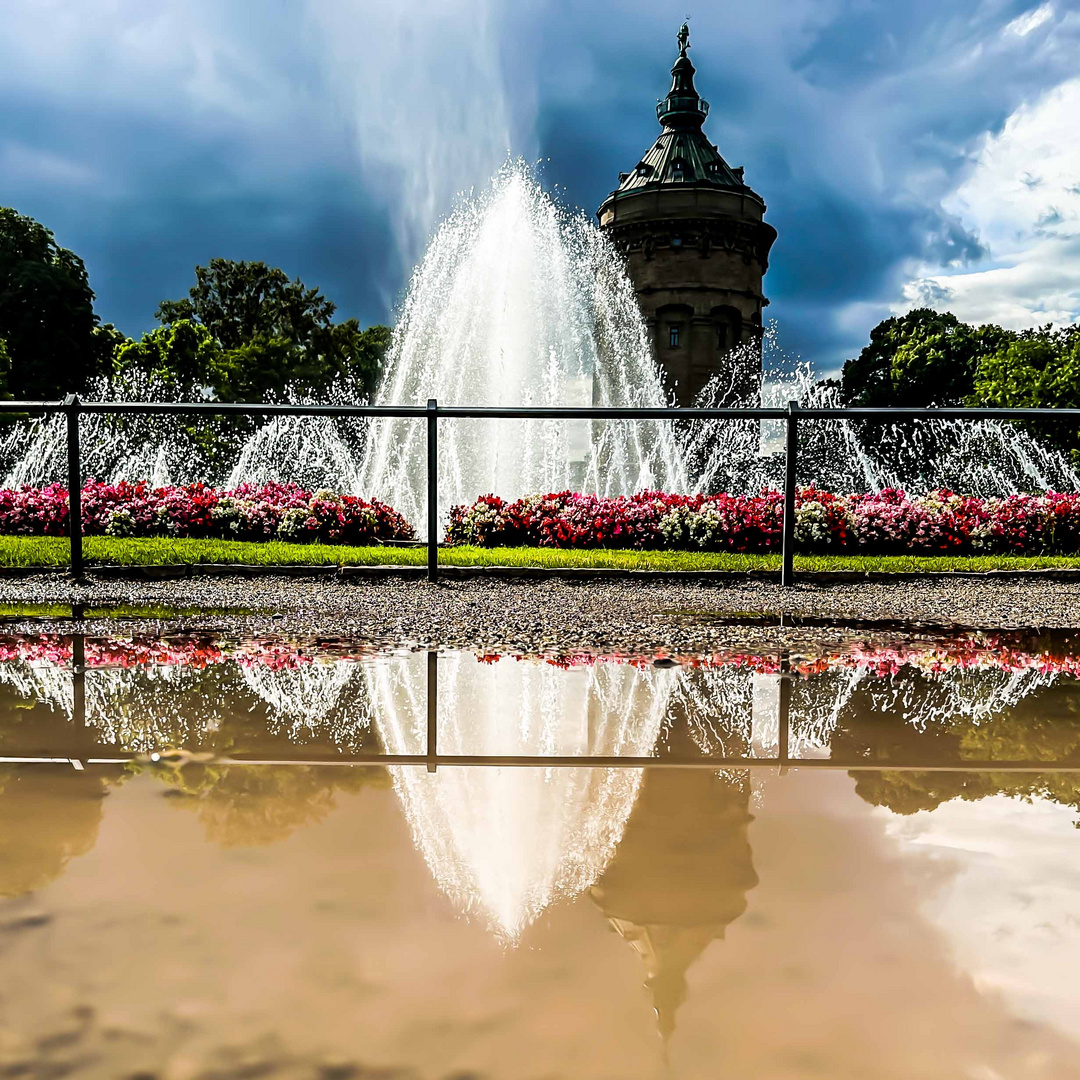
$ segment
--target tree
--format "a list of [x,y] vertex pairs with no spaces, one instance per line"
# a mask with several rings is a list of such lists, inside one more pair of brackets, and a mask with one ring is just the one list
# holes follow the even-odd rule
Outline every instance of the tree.
[[391,332],[382,326],[362,331],[356,319],[333,323],[336,306],[316,289],[309,289],[298,279],[292,280],[281,270],[264,263],[215,259],[207,266],[195,267],[196,281],[187,299],[161,302],[155,315],[167,328],[184,322],[205,328],[220,352],[207,381],[220,400],[262,400],[291,386],[322,391],[342,375],[357,382],[364,392],[370,393],[378,377]]
[[881,322],[871,332],[870,341],[857,358],[845,363],[842,375],[842,394],[848,404],[860,406],[891,406],[924,407],[963,403],[973,391],[975,372],[979,359],[1002,348],[1016,335],[992,324],[975,328],[962,322],[955,315],[922,308]]
[[189,319],[180,319],[173,323],[145,333],[139,341],[125,339],[117,345],[115,354],[117,370],[124,371],[136,370],[184,395],[192,393],[196,387],[214,384],[216,371],[220,364],[220,348],[207,328]]
[[[1051,326],[1023,331],[998,350],[979,359],[975,373],[971,404],[1005,408],[1033,407],[1080,408],[1080,323],[1068,327],[1055,329]],[[1074,421],[1030,422],[1025,426],[1064,452],[1080,459],[1080,424]]]
[[58,245],[51,231],[29,217],[21,215],[11,208],[0,207],[0,338],[5,339],[10,365],[8,391],[17,398],[50,400],[83,388],[89,379],[108,370],[111,360],[111,344],[107,334],[98,333],[98,320],[93,310],[94,297],[83,261],[71,251]]
[[5,337],[0,336],[0,398],[10,398],[11,396],[7,389],[10,381],[11,362],[10,355]]
[[238,348],[259,337],[284,339],[300,348],[310,348],[329,327],[336,308],[333,302],[321,296],[317,289],[308,289],[298,280],[292,282],[283,271],[261,262],[236,261],[219,258],[195,269],[196,283],[189,291],[189,299],[160,302],[155,317],[167,325],[184,318],[204,325],[224,349]]

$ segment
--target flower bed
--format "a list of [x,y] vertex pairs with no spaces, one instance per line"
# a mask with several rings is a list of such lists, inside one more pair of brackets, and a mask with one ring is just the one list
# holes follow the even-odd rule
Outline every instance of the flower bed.
[[[356,545],[416,539],[411,525],[394,509],[380,502],[324,491],[310,493],[293,484],[242,485],[234,490],[217,490],[201,484],[155,488],[144,482],[108,484],[89,480],[81,491],[84,534],[124,537],[150,537],[155,536],[336,543]],[[0,535],[66,535],[68,528],[68,493],[65,485],[56,484],[41,488],[0,489]]]
[[[508,502],[490,494],[470,505],[451,508],[447,542],[483,546],[535,546],[565,548],[658,549],[748,553],[778,551],[781,545],[783,497],[771,490],[755,496],[688,496],[645,491],[629,497],[604,498],[565,491]],[[875,494],[837,495],[810,487],[798,491],[796,501],[796,539],[800,551],[820,553],[885,554],[1080,554],[1080,493],[1011,496],[989,500],[940,490],[915,498],[893,488]]]
[[[1080,657],[1075,636],[1053,644],[1039,641],[1022,632],[976,632],[885,643],[824,643],[789,660],[788,670],[795,676],[808,679],[830,672],[855,670],[877,678],[888,678],[910,669],[931,677],[955,671],[994,671],[1080,678]],[[365,662],[391,656],[367,641],[344,639],[326,641],[269,636],[237,640],[208,633],[200,635],[108,637],[87,636],[83,640],[83,662],[88,669],[177,667],[202,669],[232,662],[240,667],[291,670],[322,663]],[[700,654],[652,654],[628,655],[580,652],[561,655],[516,652],[475,654],[476,661],[487,665],[507,661],[541,661],[560,668],[573,669],[607,663],[627,664],[649,671],[658,657],[676,662],[682,669],[745,669],[760,673],[777,673],[782,669],[778,653],[731,648]],[[67,667],[74,659],[73,638],[65,634],[18,635],[0,634],[0,665],[22,663],[35,667]]]
[[[565,491],[508,502],[492,494],[451,509],[446,542],[486,547],[529,546],[570,549],[618,549],[761,553],[780,550],[783,498],[774,490],[755,495],[680,495],[646,491],[631,496],[608,498]],[[939,490],[917,498],[891,488],[875,494],[837,495],[808,487],[797,492],[796,538],[799,550],[806,553],[1080,555],[1080,493],[1029,495],[984,499]],[[412,525],[385,503],[324,491],[308,492],[293,484],[243,485],[227,492],[199,484],[155,489],[145,482],[108,484],[90,480],[81,493],[85,535],[273,540],[361,545],[416,539]],[[62,536],[67,534],[68,500],[64,484],[39,488],[0,489],[0,535]]]

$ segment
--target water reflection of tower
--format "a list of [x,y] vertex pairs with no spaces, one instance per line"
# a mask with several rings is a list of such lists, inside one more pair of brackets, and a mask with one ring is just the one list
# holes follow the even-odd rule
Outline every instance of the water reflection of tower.
[[[687,971],[713,940],[724,937],[726,927],[746,911],[746,893],[757,885],[748,836],[750,789],[747,774],[719,774],[706,770],[647,769],[635,805],[613,859],[589,894],[616,930],[643,959],[661,1034],[666,1038],[674,1031],[676,1011],[687,996]],[[693,753],[687,737],[682,753]],[[680,753],[669,745],[668,754]]]

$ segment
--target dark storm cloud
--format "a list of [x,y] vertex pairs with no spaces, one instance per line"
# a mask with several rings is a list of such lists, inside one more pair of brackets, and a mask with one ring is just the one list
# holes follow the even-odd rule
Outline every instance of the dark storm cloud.
[[[216,255],[266,259],[320,287],[348,314],[370,321],[389,318],[408,271],[399,254],[447,208],[452,190],[482,181],[500,147],[545,159],[543,175],[569,203],[592,211],[656,136],[653,104],[666,90],[682,8],[643,2],[501,4],[491,0],[420,0],[394,22],[387,6],[353,0],[266,3],[255,20],[251,4],[205,0],[148,9],[132,0],[82,0],[52,5],[52,27],[29,0],[11,0],[0,50],[0,201],[39,218],[88,260],[102,315],[132,333],[149,326],[156,301],[185,291],[194,265]],[[984,257],[983,241],[940,207],[969,169],[979,136],[1000,128],[1015,108],[1076,73],[1080,34],[1077,3],[1056,3],[1051,15],[1024,35],[1006,28],[1037,5],[997,0],[915,0],[904,4],[826,0],[760,0],[756,5],[716,5],[691,20],[699,88],[714,106],[706,131],[769,203],[768,218],[780,231],[766,285],[787,346],[829,369],[859,348],[872,324],[887,313],[914,261],[961,266]],[[453,9],[462,33],[447,36],[446,11]]]

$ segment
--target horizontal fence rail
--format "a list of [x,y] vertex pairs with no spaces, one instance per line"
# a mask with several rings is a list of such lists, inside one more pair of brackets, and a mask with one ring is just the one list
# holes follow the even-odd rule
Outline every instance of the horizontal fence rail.
[[[1070,755],[1060,760],[1004,760],[996,759],[943,762],[937,757],[920,758],[917,753],[869,761],[864,757],[802,757],[790,750],[793,725],[790,662],[786,651],[780,650],[776,753],[676,755],[571,755],[549,754],[524,755],[440,754],[438,750],[439,651],[428,649],[426,671],[426,753],[403,754],[377,752],[307,753],[303,757],[265,758],[253,752],[213,756],[212,764],[235,766],[319,766],[323,767],[422,766],[434,773],[440,767],[694,769],[768,769],[783,774],[790,769],[837,770],[851,772],[886,772],[1080,774],[1080,762]],[[0,764],[66,764],[81,772],[87,766],[140,762],[169,764],[170,759],[161,753],[114,751],[111,756],[72,757],[46,753],[0,756]],[[71,671],[74,729],[87,731],[86,693],[85,634],[72,634],[73,653]],[[82,617],[73,609],[72,618]]]
[[120,402],[82,401],[74,393],[61,401],[0,401],[0,414],[66,413],[67,419],[70,561],[72,576],[82,577],[84,569],[81,499],[82,478],[78,421],[81,414],[148,415],[155,414],[264,417],[301,416],[344,418],[425,419],[427,440],[428,582],[438,582],[438,420],[443,419],[473,419],[681,421],[709,420],[782,421],[786,424],[781,585],[794,585],[796,467],[798,459],[799,421],[812,420],[882,423],[919,420],[979,421],[984,420],[1080,420],[1080,408],[1028,408],[802,407],[796,400],[781,408],[612,407],[597,406],[522,407],[440,406],[435,398],[422,405],[306,405],[200,402]]

